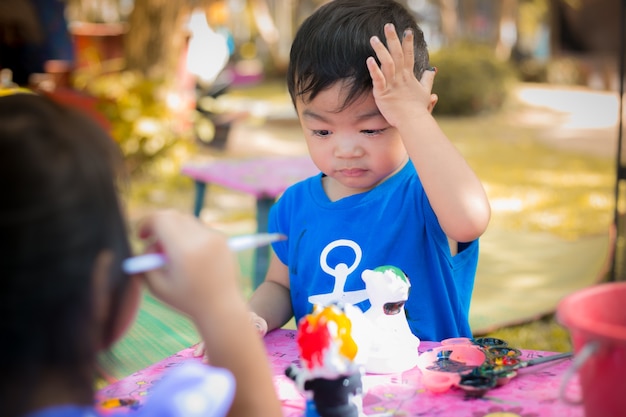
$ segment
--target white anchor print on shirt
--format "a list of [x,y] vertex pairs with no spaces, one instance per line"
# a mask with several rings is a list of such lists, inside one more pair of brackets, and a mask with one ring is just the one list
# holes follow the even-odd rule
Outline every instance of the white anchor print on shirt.
[[[343,290],[348,277],[358,266],[362,257],[362,251],[360,247],[356,242],[345,239],[339,239],[328,244],[323,250],[320,256],[320,265],[322,270],[335,278],[334,290],[330,293],[314,295],[309,296],[308,301],[312,304],[316,304],[324,306],[334,302],[339,302],[353,304],[357,304],[367,299],[368,297],[366,289],[347,292]],[[339,263],[333,269],[328,265],[327,260],[328,254],[334,249],[340,247],[349,247],[354,251],[355,255],[354,263],[349,267],[344,263]]]

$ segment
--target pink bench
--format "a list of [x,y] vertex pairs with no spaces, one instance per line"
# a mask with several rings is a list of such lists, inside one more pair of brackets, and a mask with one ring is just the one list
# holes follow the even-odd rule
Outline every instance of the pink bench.
[[[308,155],[303,156],[277,156],[241,159],[223,159],[208,163],[188,163],[182,169],[182,173],[195,181],[195,192],[194,215],[199,216],[204,203],[207,184],[215,184],[223,187],[253,195],[256,199],[256,209],[257,231],[261,233],[267,231],[267,225],[269,209],[275,201],[286,188],[294,183],[318,173],[319,171]],[[269,263],[269,246],[255,250],[255,265],[253,281],[253,288],[257,287],[263,280]]]

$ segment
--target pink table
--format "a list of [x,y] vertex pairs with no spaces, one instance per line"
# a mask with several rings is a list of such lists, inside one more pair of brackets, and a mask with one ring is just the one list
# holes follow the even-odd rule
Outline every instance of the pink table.
[[[195,194],[194,213],[198,217],[204,204],[206,184],[214,184],[227,188],[253,195],[256,199],[257,232],[266,232],[269,209],[276,199],[286,188],[294,183],[320,172],[313,163],[308,155],[304,156],[286,157],[279,156],[244,159],[223,159],[209,163],[188,163],[182,169],[182,174],[190,177],[194,180],[196,190]],[[269,262],[269,246],[255,250],[255,265],[253,281],[253,289],[263,281]]]
[[[492,417],[498,416],[517,417],[536,417],[547,416],[570,417],[583,417],[584,413],[582,406],[570,406],[559,400],[559,387],[564,373],[571,365],[571,358],[565,360],[538,365],[520,370],[518,376],[505,385],[491,390],[485,397],[478,399],[467,399],[461,390],[453,389],[441,394],[434,394],[426,390],[421,383],[421,373],[417,367],[400,374],[382,375],[366,375],[363,380],[365,393],[363,397],[364,413],[368,416],[419,416]],[[269,359],[274,372],[274,384],[282,402],[284,417],[301,417],[304,411],[305,400],[292,381],[284,375],[284,370],[299,359],[294,330],[276,330],[267,335],[265,339]],[[142,404],[149,399],[152,386],[158,381],[164,371],[185,361],[200,361],[193,357],[193,348],[189,348],[107,387],[96,393],[99,401],[112,398],[134,399]],[[567,388],[568,398],[580,398],[580,389],[578,381],[575,377]],[[549,352],[521,350],[524,358],[530,359],[554,354]],[[439,345],[435,342],[422,342],[418,351],[424,351]],[[132,414],[133,410],[127,408],[128,413]],[[119,413],[123,408],[114,410]]]

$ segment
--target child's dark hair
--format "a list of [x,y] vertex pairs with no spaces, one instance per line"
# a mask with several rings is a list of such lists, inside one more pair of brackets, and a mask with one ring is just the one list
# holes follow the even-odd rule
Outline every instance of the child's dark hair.
[[422,30],[418,26],[412,14],[401,4],[393,0],[334,0],[323,5],[304,21],[297,32],[291,47],[290,60],[287,72],[287,86],[294,105],[298,97],[305,100],[312,100],[322,91],[341,80],[348,81],[348,90],[344,106],[348,105],[365,93],[371,91],[373,84],[366,65],[366,58],[376,55],[370,44],[370,38],[375,34],[385,45],[384,24],[393,23],[401,40],[406,29],[412,29],[414,36],[415,74],[418,80],[429,66],[429,57]]
[[[78,111],[63,107],[42,96],[22,93],[0,97],[0,250],[0,331],[4,342],[0,344],[0,355],[3,359],[3,377],[0,386],[0,398],[4,407],[15,377],[38,381],[45,369],[65,374],[75,370],[76,381],[84,381],[84,374],[93,372],[92,366],[95,362],[94,311],[92,279],[96,257],[105,250],[113,254],[113,265],[109,273],[108,290],[112,300],[111,311],[116,312],[130,280],[121,270],[121,261],[130,254],[125,224],[117,194],[118,176],[122,160],[115,142],[93,121]],[[105,323],[105,338],[112,337],[114,321]],[[10,398],[11,405],[19,402],[17,398]]]

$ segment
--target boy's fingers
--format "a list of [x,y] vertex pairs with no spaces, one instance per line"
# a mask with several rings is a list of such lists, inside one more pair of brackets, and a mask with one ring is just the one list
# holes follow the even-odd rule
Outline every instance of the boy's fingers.
[[251,313],[251,321],[257,332],[260,336],[265,336],[265,333],[266,335],[268,329],[267,322],[262,318],[256,314],[252,312]]
[[402,48],[404,57],[404,62],[405,68],[414,68],[414,44],[413,31],[410,29],[406,29],[403,34]]
[[195,348],[193,354],[194,357],[201,357],[205,355],[205,345],[203,341],[202,341],[198,343]]
[[436,73],[436,68],[432,67],[424,71],[424,72],[420,80],[420,82],[429,93],[432,91],[433,84]]
[[150,216],[143,218],[139,223],[137,228],[137,232],[138,236],[142,239],[146,239],[151,237],[153,233],[153,218]]
[[170,224],[172,218],[177,214],[174,210],[170,209],[160,210],[150,214],[143,218],[139,225],[138,230],[138,236],[144,239],[153,236],[156,232],[156,228],[162,229]]
[[391,74],[395,71],[395,67],[391,53],[383,43],[377,36],[371,36],[370,43],[380,63],[380,70],[385,74]]
[[384,27],[384,31],[387,42],[387,48],[390,54],[396,62],[402,62],[398,60],[402,58],[403,52],[400,40],[396,32],[395,27],[392,23],[387,23]]

